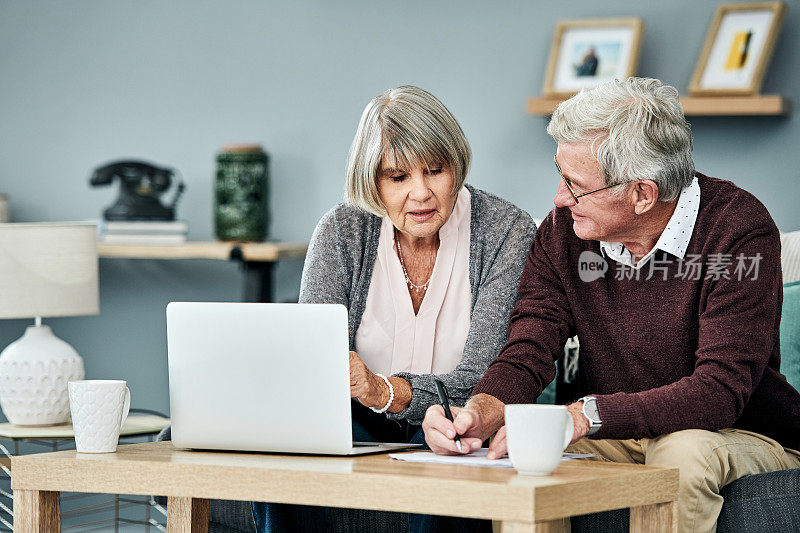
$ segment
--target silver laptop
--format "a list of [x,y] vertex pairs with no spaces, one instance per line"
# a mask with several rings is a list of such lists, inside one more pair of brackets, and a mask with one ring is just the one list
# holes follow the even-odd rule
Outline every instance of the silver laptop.
[[172,302],[166,307],[170,402],[173,446],[183,448],[337,455],[358,455],[414,447],[404,443],[356,443],[352,441],[349,368],[348,315],[345,306],[330,304],[277,304]]

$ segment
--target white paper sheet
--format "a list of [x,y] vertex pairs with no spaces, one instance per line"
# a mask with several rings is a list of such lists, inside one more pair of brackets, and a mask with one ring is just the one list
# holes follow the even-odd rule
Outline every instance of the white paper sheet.
[[[454,464],[497,467],[512,468],[511,461],[507,456],[503,458],[494,460],[490,460],[485,457],[489,448],[481,448],[468,454],[451,456],[437,455],[432,452],[398,453],[390,454],[391,458],[404,461],[415,462]],[[595,454],[578,454],[564,453],[562,457],[562,461],[576,459],[593,457]]]

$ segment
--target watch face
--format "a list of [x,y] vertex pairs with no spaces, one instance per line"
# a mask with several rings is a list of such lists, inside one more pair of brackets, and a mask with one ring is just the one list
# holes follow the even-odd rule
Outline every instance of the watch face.
[[589,420],[592,425],[599,425],[601,421],[600,420],[595,398],[590,398],[588,399],[584,399],[583,413]]

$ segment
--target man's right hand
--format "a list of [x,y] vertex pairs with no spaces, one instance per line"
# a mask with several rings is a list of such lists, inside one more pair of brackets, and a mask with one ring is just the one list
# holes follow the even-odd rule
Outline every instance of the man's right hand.
[[507,446],[506,426],[504,424],[497,432],[491,442],[486,457],[491,460],[503,458],[508,453]]
[[454,440],[455,434],[461,435],[462,453],[468,453],[481,447],[483,442],[496,432],[504,423],[504,404],[496,398],[487,394],[479,394],[470,399],[464,408],[450,407],[455,419],[452,423],[445,417],[443,408],[439,405],[433,405],[428,408],[422,425],[426,442],[434,453],[445,455],[453,455],[459,453]]
[[[451,411],[454,416],[453,423],[445,417],[443,406],[435,404],[428,408],[422,425],[426,442],[434,453],[442,455],[455,455],[462,453],[468,453],[482,446],[480,417],[477,412],[471,409],[451,406]],[[454,441],[454,439],[458,433],[462,447],[460,453]]]

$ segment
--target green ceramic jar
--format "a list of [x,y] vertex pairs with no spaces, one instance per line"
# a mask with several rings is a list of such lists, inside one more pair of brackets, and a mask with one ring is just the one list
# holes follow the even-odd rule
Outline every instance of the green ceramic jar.
[[269,217],[268,208],[268,157],[260,145],[228,145],[222,147],[216,158],[217,167],[215,183],[215,195],[214,216],[216,237],[223,241],[263,241],[267,238]]

